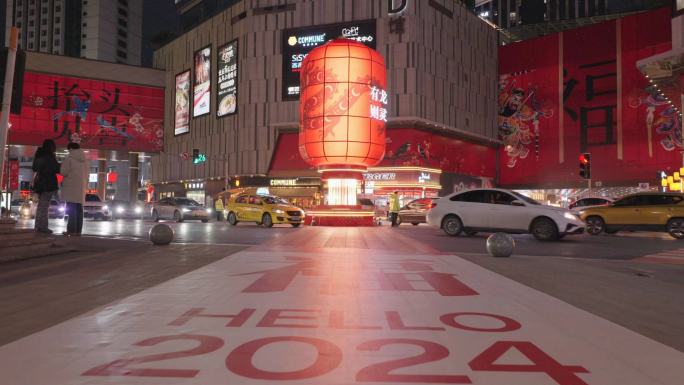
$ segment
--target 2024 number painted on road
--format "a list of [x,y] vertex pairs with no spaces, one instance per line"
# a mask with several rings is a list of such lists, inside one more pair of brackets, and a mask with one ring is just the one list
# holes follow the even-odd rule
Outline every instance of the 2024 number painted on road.
[[[295,336],[277,336],[258,339],[244,343],[230,352],[225,361],[227,369],[237,375],[250,379],[280,381],[309,379],[325,375],[335,369],[342,363],[343,351],[333,343],[319,338]],[[531,342],[525,341],[497,341],[469,362],[469,367],[474,371],[545,373],[560,385],[588,385],[578,377],[576,373],[589,373],[584,367],[562,365]],[[372,364],[360,369],[355,376],[356,382],[427,383],[472,384],[471,378],[463,374],[397,374],[392,372],[399,369],[442,360],[449,357],[449,349],[437,343],[423,340],[403,338],[388,338],[366,341],[357,346],[357,351],[379,351],[387,346],[397,344],[418,346],[424,351],[418,355]],[[154,346],[165,342],[183,340],[197,342],[197,346],[191,349],[116,360],[93,368],[83,373],[84,376],[133,376],[179,378],[194,378],[200,370],[185,369],[134,368],[130,366],[146,363],[202,355],[216,351],[224,346],[224,341],[220,338],[212,336],[191,334],[181,334],[155,337],[136,342],[135,346]],[[273,371],[257,368],[253,363],[253,357],[261,349],[269,345],[279,343],[297,343],[310,345],[318,352],[315,361],[306,368],[292,371]],[[511,349],[515,349],[526,357],[530,362],[523,364],[499,364],[495,362]]]

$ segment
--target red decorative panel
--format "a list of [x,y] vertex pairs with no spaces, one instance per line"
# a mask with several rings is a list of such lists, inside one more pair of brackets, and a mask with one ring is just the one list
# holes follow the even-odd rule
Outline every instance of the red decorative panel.
[[27,72],[24,78],[22,114],[10,116],[12,127],[9,132],[9,144],[40,145],[45,138],[54,139],[59,146],[65,146],[70,140],[80,142],[83,148],[90,149],[119,150],[158,152],[162,150],[163,142],[163,123],[164,89],[160,88]]
[[579,177],[578,155],[587,151],[592,157],[592,180],[607,185],[627,185],[642,182],[660,183],[656,176],[659,170],[671,171],[679,169],[681,161],[681,122],[674,109],[649,86],[649,81],[637,70],[636,61],[671,49],[671,12],[668,7],[652,11],[500,47],[499,132],[505,145],[501,153],[500,184],[507,186],[544,187],[563,187],[586,185],[586,181]]
[[300,77],[301,82],[299,152],[304,160],[316,167],[323,168],[331,166],[357,166],[364,167],[376,165],[383,158],[385,147],[385,124],[387,116],[386,70],[384,60],[375,50],[353,40],[345,39],[336,39],[311,51],[303,61]]
[[[393,128],[387,130],[386,147],[386,155],[378,166],[414,166],[436,168],[448,173],[455,173],[472,176],[494,178],[496,171],[496,149],[483,145],[473,143],[413,128]],[[297,135],[293,133],[282,133],[279,137],[269,171],[287,171],[311,169],[312,166],[305,162],[297,151]]]

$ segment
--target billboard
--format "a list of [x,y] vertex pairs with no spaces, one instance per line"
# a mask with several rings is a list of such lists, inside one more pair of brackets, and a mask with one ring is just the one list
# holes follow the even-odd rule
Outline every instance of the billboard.
[[217,96],[216,100],[217,106],[216,113],[218,117],[228,116],[236,113],[238,101],[237,96],[238,66],[238,43],[237,39],[219,48],[217,54]]
[[195,52],[193,57],[194,59],[193,98],[193,117],[197,117],[209,114],[210,110],[211,92],[211,46],[208,46]]
[[678,170],[681,159],[681,122],[677,113],[638,70],[636,61],[669,50],[671,38],[670,9],[662,8],[656,10],[500,47],[499,112],[499,132],[502,140],[500,184],[511,187],[542,187],[557,188],[587,185],[579,175],[578,155],[587,152],[592,155],[592,179],[604,185],[627,185],[654,180],[657,170]]
[[23,98],[23,107],[20,115],[10,115],[12,125],[9,134],[9,143],[20,145],[40,145],[44,139],[54,139],[59,146],[65,146],[70,141],[79,142],[85,149],[122,150],[148,152],[160,152],[163,146],[164,89],[162,88],[38,73],[26,72],[24,77]]
[[190,70],[184,71],[175,76],[174,113],[174,135],[181,135],[189,132],[190,110]]
[[376,20],[367,20],[326,25],[305,27],[284,30],[282,34],[283,60],[282,66],[283,74],[283,81],[282,96],[283,100],[298,100],[300,91],[300,71],[303,60],[310,51],[332,39],[340,37],[356,40],[374,49],[376,45]]

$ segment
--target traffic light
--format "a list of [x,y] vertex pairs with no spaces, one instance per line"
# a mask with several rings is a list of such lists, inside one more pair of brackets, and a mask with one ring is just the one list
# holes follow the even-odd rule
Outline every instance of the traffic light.
[[[20,49],[17,50],[15,65],[11,101],[10,112],[14,114],[21,114],[22,101],[23,83],[26,56],[24,51]],[[6,73],[8,49],[6,48],[0,50],[0,99],[2,99],[4,92],[4,82]]]
[[591,157],[590,153],[582,153],[579,157],[579,174],[581,178],[586,179],[591,179]]
[[200,164],[206,162],[207,159],[205,154],[200,153],[200,150],[198,149],[193,149],[192,155],[193,163],[194,164]]

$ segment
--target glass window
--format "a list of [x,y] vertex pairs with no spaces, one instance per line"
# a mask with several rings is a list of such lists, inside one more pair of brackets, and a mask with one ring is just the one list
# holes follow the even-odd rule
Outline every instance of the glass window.
[[517,198],[505,192],[497,191],[492,189],[489,193],[489,203],[496,204],[507,205],[511,205],[514,200],[517,200]]
[[475,191],[470,191],[458,194],[450,198],[451,201],[469,202],[474,203],[485,203],[485,196],[486,190],[473,190]]
[[192,199],[184,198],[175,198],[175,203],[179,205],[192,206],[200,206],[200,204],[196,201]]
[[254,196],[250,196],[249,199],[249,203],[252,204],[257,205],[261,205],[262,203],[261,199],[258,197]]
[[94,194],[86,194],[85,201],[92,202],[99,202],[101,201],[99,197],[100,196],[98,196]]
[[645,204],[652,205],[670,205],[677,204],[682,201],[682,197],[671,195],[648,195],[643,197],[647,203]]
[[240,195],[242,196],[238,196],[235,200],[235,203],[242,204],[244,204],[248,202],[248,197],[244,195]]
[[[288,202],[284,199],[279,197],[271,196],[265,196],[261,198],[268,204],[288,204]],[[372,206],[372,202],[369,201],[371,200],[368,200],[370,203]]]
[[642,198],[644,197],[637,195],[631,195],[633,196],[628,196],[621,199],[615,202],[615,206],[623,207],[624,206],[638,206],[643,204]]
[[513,191],[510,192],[518,199],[528,204],[535,205],[541,205],[540,203],[535,200],[517,192]]

